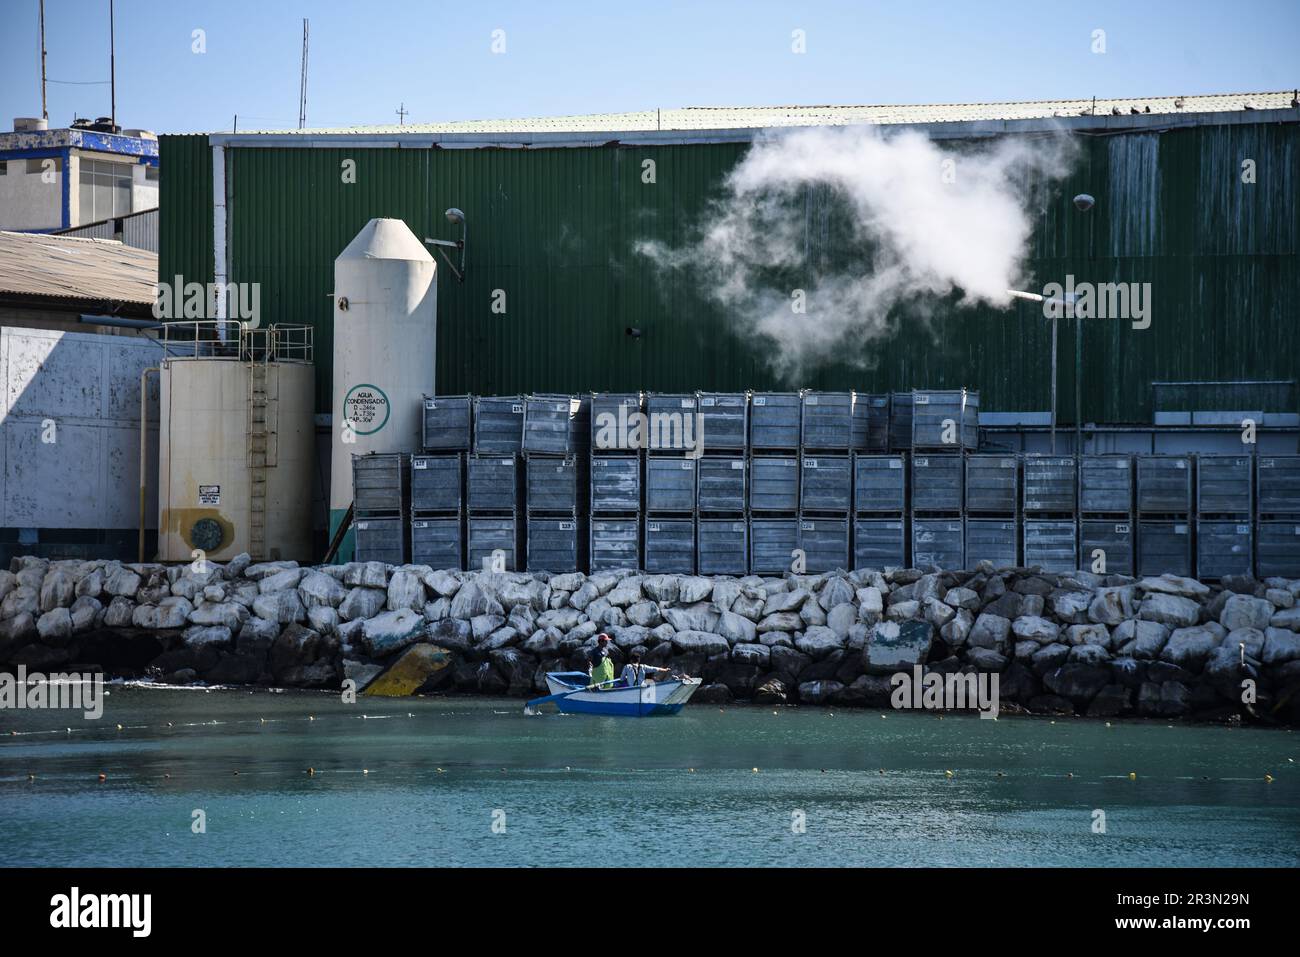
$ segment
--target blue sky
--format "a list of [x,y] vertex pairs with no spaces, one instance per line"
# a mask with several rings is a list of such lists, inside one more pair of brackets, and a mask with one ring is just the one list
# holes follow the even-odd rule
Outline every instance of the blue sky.
[[[394,123],[399,104],[406,104],[408,122],[617,111],[701,105],[842,104],[942,102],[1160,95],[1288,89],[1299,85],[1300,3],[1290,0],[1147,2],[814,2],[630,0],[527,2],[372,0],[116,0],[118,122],[164,132],[229,130],[237,112],[241,129],[294,127],[297,122],[301,18],[311,19],[308,126]],[[108,0],[46,0],[48,77],[51,126],[65,126],[76,116],[108,115],[108,75]],[[0,34],[0,124],[18,116],[40,116],[37,0],[2,0],[5,28]],[[791,53],[791,33],[805,32],[807,53]],[[506,53],[491,52],[493,30],[505,30]],[[1106,53],[1090,51],[1096,28],[1106,31]],[[194,53],[193,30],[205,31],[206,53]]]

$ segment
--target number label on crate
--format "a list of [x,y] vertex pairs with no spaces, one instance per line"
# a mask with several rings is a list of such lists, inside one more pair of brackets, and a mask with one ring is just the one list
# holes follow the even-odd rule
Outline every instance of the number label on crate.
[[363,530],[368,530],[369,526],[367,522],[358,522],[355,526],[358,531]]
[[660,532],[660,527],[659,523],[648,523],[647,527],[647,531],[654,532]]
[[808,531],[815,531],[815,523],[811,522],[804,522],[800,525],[802,529]]
[[716,398],[712,397],[701,397],[700,404],[703,407],[714,407],[716,403]]
[[914,465],[918,467],[928,467],[928,458],[919,458],[914,460]]
[[1272,459],[1261,459],[1259,463],[1259,468],[1275,468],[1275,461]]
[[930,396],[926,394],[916,394],[914,397],[914,404],[930,404]]
[[1000,467],[1004,469],[1013,468],[1015,467],[1015,459],[1001,459],[1000,462]]
[[733,460],[730,464],[730,468],[733,470],[744,470],[744,460]]
[[513,460],[508,458],[499,460],[502,466],[509,466],[513,465]]
[[807,405],[814,406],[818,405],[818,396],[814,395],[805,395],[805,404]]
[[436,401],[432,399],[426,399],[423,407],[427,410],[436,410],[437,406]]
[[683,409],[691,409],[695,407],[694,399],[682,399],[680,404]]
[[1236,525],[1236,533],[1240,535],[1248,535],[1250,531],[1250,525]]
[[812,459],[804,458],[804,464],[806,468],[814,469],[818,469],[818,463],[816,459]]
[[512,404],[511,410],[512,414],[516,414],[516,415],[524,413],[524,405],[520,403]]
[[1174,462],[1174,467],[1180,470],[1185,469],[1187,463],[1183,460],[1179,459]]
[[425,529],[429,527],[428,522],[424,521],[417,521],[413,523],[413,527],[417,529]]
[[765,406],[766,402],[766,397],[760,396],[754,396],[752,399],[752,404],[755,406]]
[[1185,525],[1175,525],[1173,530],[1174,534],[1181,535],[1186,535],[1188,531],[1188,527]]
[[1128,534],[1130,531],[1130,526],[1127,524],[1115,524],[1114,530],[1116,534]]
[[886,523],[885,528],[889,530],[902,530],[902,523],[892,523]]
[[895,469],[902,470],[903,465],[902,461],[897,459],[890,459],[888,466],[891,469]]
[[680,466],[682,470],[693,470],[694,463],[688,460],[682,462]]
[[732,523],[732,532],[743,532],[745,529],[745,525],[742,521],[738,523]]
[[575,530],[575,523],[570,521],[561,521],[559,524],[559,530],[564,531],[571,531]]
[[412,461],[412,468],[415,470],[426,470],[428,467],[428,460],[419,458],[414,458]]

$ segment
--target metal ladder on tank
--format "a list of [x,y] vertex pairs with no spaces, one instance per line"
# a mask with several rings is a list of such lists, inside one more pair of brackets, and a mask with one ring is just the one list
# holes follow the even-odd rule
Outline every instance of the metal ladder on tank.
[[278,376],[273,381],[269,374],[274,350],[273,330],[258,328],[246,330],[247,344],[248,385],[246,430],[250,481],[249,516],[249,552],[256,559],[267,559],[266,530],[268,469],[277,466],[276,413],[278,396],[271,392],[278,384]]

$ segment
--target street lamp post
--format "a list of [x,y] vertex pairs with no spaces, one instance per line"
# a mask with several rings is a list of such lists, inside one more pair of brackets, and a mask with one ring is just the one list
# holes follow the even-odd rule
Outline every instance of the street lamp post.
[[[1075,408],[1076,423],[1075,454],[1081,456],[1083,452],[1082,425],[1083,414],[1082,397],[1083,319],[1075,312],[1076,333]],[[1079,211],[1085,213],[1091,210],[1095,204],[1095,198],[1085,192],[1075,196],[1072,202]],[[1091,262],[1091,228],[1089,224],[1086,240],[1088,261]],[[1055,368],[1055,354],[1053,360]]]

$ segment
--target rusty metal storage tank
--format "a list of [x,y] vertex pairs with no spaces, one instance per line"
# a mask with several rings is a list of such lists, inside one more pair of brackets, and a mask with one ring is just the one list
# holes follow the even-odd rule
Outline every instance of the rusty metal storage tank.
[[242,322],[167,322],[161,335],[166,355],[160,364],[159,501],[159,560],[192,562],[200,550],[206,558],[221,562],[246,551],[256,559],[312,560],[311,504],[315,459],[313,330],[305,325],[252,328]]
[[[436,304],[436,262],[402,219],[372,218],[335,260],[331,487],[330,492],[330,533],[332,538],[353,500],[352,457],[373,452],[408,452],[420,448],[423,396],[435,394]],[[346,538],[338,554],[342,560],[350,556],[352,543]]]

